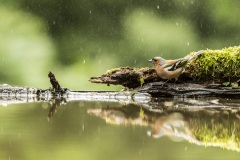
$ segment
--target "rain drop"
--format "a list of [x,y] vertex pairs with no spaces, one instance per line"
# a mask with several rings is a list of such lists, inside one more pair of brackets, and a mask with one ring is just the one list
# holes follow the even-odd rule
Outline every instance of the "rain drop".
[[142,150],[140,148],[139,153],[140,157],[142,154]]
[[157,5],[157,9],[160,9],[160,7],[161,6]]
[[83,123],[82,125],[82,131],[86,130],[85,129],[85,127]]
[[48,108],[48,104],[47,103],[43,103],[42,106],[43,109],[47,109]]

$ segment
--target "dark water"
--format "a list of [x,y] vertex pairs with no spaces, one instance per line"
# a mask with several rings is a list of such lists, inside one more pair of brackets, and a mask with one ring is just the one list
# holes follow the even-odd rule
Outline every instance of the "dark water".
[[6,105],[2,104],[0,108],[0,159],[11,160],[51,160],[55,159],[59,160],[96,159],[127,159],[131,160],[136,159],[162,159],[166,160],[181,159],[232,159],[240,159],[240,111],[238,99],[183,99],[170,99],[158,98],[147,104],[128,103],[79,101],[69,102],[59,106],[52,102],[51,104],[46,102],[13,104]]

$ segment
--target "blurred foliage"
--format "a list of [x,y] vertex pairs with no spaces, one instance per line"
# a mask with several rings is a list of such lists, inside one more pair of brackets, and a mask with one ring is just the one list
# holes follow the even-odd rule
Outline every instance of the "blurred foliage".
[[46,25],[42,22],[40,18],[33,16],[19,10],[6,8],[0,6],[0,19],[2,20],[0,23],[0,42],[0,68],[1,68],[0,72],[1,82],[14,83],[25,82],[25,85],[30,84],[33,86],[38,87],[39,81],[45,73],[47,69],[48,71],[52,66],[52,60],[55,50],[53,45],[52,40],[46,33]]
[[240,23],[238,16],[240,1],[235,0],[231,1],[223,0],[219,1],[213,0],[198,0],[194,1],[190,0],[175,1],[171,0],[154,0],[150,1],[142,0],[135,1],[111,0],[113,1],[105,0],[100,1],[94,0],[53,0],[49,1],[45,0],[10,0],[6,2],[4,0],[0,0],[1,9],[0,10],[1,19],[0,26],[0,39],[2,43],[0,46],[0,58],[1,64],[0,79],[0,83],[12,83],[20,85],[26,85],[38,87],[45,87],[49,86],[47,78],[47,74],[49,70],[53,71],[61,84],[70,88],[77,89],[117,89],[98,85],[96,86],[87,81],[89,77],[99,75],[111,68],[123,66],[142,67],[146,67],[150,65],[145,60],[157,55],[167,58],[176,58],[184,56],[190,52],[207,48],[216,49],[230,46],[239,45],[240,34]]

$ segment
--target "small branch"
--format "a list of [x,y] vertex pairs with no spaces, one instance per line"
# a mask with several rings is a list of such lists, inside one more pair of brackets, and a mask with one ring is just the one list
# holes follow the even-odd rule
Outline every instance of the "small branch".
[[48,75],[48,76],[50,79],[50,83],[51,83],[54,90],[56,91],[60,91],[61,90],[61,86],[60,85],[56,79],[54,74],[50,71]]

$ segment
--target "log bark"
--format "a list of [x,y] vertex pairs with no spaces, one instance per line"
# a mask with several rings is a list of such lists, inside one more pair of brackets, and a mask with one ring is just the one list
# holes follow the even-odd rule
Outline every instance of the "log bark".
[[187,64],[184,72],[180,75],[178,83],[170,80],[166,83],[166,81],[158,77],[154,69],[150,68],[134,68],[126,67],[116,68],[108,71],[100,76],[96,77],[92,77],[88,80],[93,83],[101,83],[109,85],[111,84],[116,85],[121,85],[127,89],[134,89],[135,91],[147,93],[151,94],[155,96],[197,96],[201,95],[214,96],[239,96],[240,94],[240,51],[240,46],[234,46],[236,47],[231,47],[220,50],[205,50],[204,53],[195,58]]
[[[232,97],[232,96],[236,97],[240,96],[240,87],[233,87],[229,86],[227,87],[220,84],[213,84],[212,81],[207,81],[207,80],[203,82],[195,83],[191,77],[189,76],[190,74],[186,72],[179,78],[179,82],[169,81],[171,82],[166,82],[158,77],[153,69],[146,68],[140,69],[127,67],[123,67],[116,70],[108,72],[99,77],[92,77],[90,80],[91,82],[96,83],[114,84],[115,85],[120,84],[135,91],[142,93],[148,93],[154,96],[160,96],[171,97],[176,96],[180,97],[183,96],[187,97],[200,96],[219,96]],[[141,78],[142,78],[144,82],[141,86]]]
[[240,97],[240,88],[238,87],[223,87],[220,85],[213,85],[211,84],[206,86],[206,85],[190,83],[183,83],[177,84],[173,83],[157,82],[153,82],[155,83],[150,83],[145,85],[141,88],[138,88],[138,92],[143,93],[148,93],[155,97],[163,96],[168,97],[176,97],[174,96],[181,97],[189,97],[208,96],[229,97]]
[[136,88],[140,86],[142,82],[146,83],[155,82],[159,81],[159,77],[156,74],[154,69],[146,68],[136,68],[126,67],[123,67],[119,68],[113,69],[102,75],[98,77],[91,77],[89,80],[90,82],[95,83],[101,83],[109,85],[111,84],[116,85],[121,85],[128,88]]

